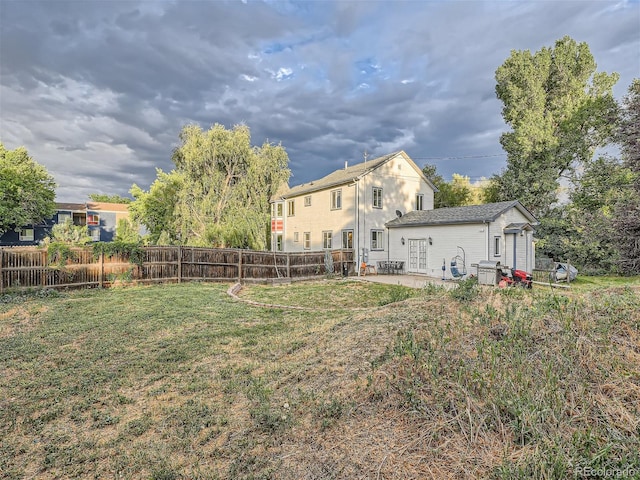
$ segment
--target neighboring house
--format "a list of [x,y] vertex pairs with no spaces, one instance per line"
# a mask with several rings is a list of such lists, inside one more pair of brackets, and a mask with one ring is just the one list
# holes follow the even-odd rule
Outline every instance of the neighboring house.
[[434,204],[433,199],[436,188],[424,175],[421,170],[405,152],[400,151],[385,156],[364,162],[335,171],[321,179],[286,189],[272,198],[271,224],[272,246],[273,251],[300,252],[308,250],[337,249],[356,249],[359,260],[371,264],[389,258],[388,232],[384,224],[396,216],[396,212],[404,213],[415,210],[432,210]]
[[67,219],[71,219],[75,225],[88,227],[88,231],[93,241],[112,241],[114,237],[118,220],[122,218],[129,218],[128,205],[102,202],[89,202],[85,203],[56,203],[56,213],[49,219],[37,225],[24,226],[15,230],[10,230],[0,237],[0,246],[21,246],[36,245],[50,235],[53,225],[63,222]]
[[[498,261],[503,265],[531,272],[535,264],[534,227],[539,222],[518,200],[480,205],[436,209],[427,211],[414,211],[386,223],[389,233],[389,243],[391,247],[391,260],[404,261],[406,273],[419,273],[441,278],[443,263],[446,269],[445,276],[451,278],[450,262],[456,256],[464,256],[467,273],[476,273],[475,269],[470,266],[484,260]],[[458,268],[462,269],[461,258],[457,258]]]

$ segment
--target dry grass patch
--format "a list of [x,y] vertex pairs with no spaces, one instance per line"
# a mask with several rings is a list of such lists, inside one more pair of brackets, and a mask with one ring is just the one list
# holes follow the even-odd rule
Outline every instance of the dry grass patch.
[[[28,298],[17,304],[0,304],[0,316],[20,307],[31,329],[15,329],[0,338],[0,469],[6,478],[207,478],[212,479],[568,478],[584,467],[621,469],[640,464],[640,294],[635,288],[560,293],[544,291],[478,289],[465,283],[450,293],[433,286],[407,294],[392,286],[334,280],[274,287],[250,286],[242,292],[253,300],[319,306],[329,301],[340,308],[302,311],[253,307],[225,296],[227,285],[187,284],[77,292],[54,298]],[[351,311],[349,299],[360,309]]]

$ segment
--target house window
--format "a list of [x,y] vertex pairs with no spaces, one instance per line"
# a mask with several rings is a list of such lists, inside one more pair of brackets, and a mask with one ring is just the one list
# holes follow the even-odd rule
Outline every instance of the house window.
[[326,249],[331,249],[332,247],[332,232],[330,231],[324,231],[323,234],[323,248]]
[[341,195],[341,190],[340,189],[331,191],[331,209],[333,210],[340,209],[342,208]]
[[70,213],[64,212],[58,212],[57,217],[57,223],[62,224],[66,222],[67,220],[72,221],[72,214]]
[[304,206],[306,207],[311,206],[311,196],[309,195],[304,197]]
[[347,249],[352,249],[353,247],[353,230],[343,230],[342,233],[342,248]]
[[383,230],[371,230],[371,250],[383,250],[384,248],[383,237]]
[[311,248],[310,239],[310,232],[304,232],[303,235],[303,247],[305,250],[309,250]]
[[89,229],[89,234],[91,238],[92,241],[100,241],[100,229],[98,228],[92,228],[94,229]]
[[382,188],[377,187],[373,187],[373,207],[376,208],[382,208]]
[[24,242],[30,241],[34,241],[34,229],[32,228],[24,228],[19,231],[19,241]]
[[294,216],[295,214],[295,200],[289,200],[288,203],[288,216]]
[[100,224],[100,219],[98,214],[87,214],[87,225],[90,226],[99,226]]
[[277,234],[276,237],[276,251],[281,252],[283,251],[283,235],[281,234]]
[[495,236],[494,239],[494,256],[501,256],[501,237],[499,236]]
[[293,241],[295,242],[299,242],[299,232],[294,232],[293,237]]
[[424,195],[422,194],[416,194],[416,205],[415,209],[416,211],[420,211],[424,209]]
[[283,203],[277,203],[276,206],[276,217],[282,217],[283,215]]

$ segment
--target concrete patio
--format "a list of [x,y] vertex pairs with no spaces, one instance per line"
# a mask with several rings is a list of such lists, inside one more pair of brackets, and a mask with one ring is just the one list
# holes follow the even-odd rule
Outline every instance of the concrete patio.
[[443,281],[442,279],[421,275],[399,274],[401,275],[385,274],[366,274],[359,277],[349,277],[363,281],[396,285],[400,285],[412,288],[424,288],[427,284],[431,284],[443,286],[446,288],[452,288],[456,286],[456,281],[450,280]]

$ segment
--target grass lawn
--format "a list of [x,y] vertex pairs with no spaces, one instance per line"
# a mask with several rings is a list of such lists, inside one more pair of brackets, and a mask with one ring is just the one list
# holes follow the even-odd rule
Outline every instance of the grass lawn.
[[449,293],[437,286],[415,291],[393,286],[341,280],[325,280],[272,287],[247,285],[239,296],[255,301],[307,307],[303,310],[262,308],[234,300],[225,294],[228,285],[197,283],[0,297],[0,470],[3,478],[295,479],[366,478],[564,478],[600,468],[640,475],[640,286],[582,285],[570,291],[481,289],[464,283]]

